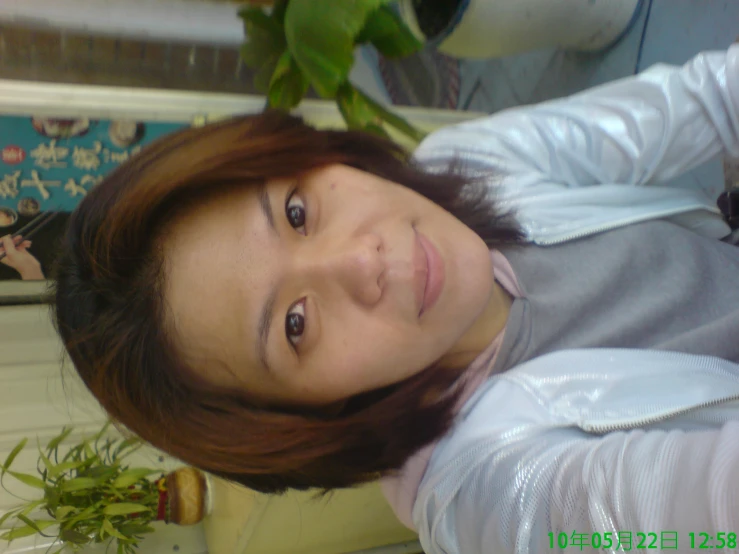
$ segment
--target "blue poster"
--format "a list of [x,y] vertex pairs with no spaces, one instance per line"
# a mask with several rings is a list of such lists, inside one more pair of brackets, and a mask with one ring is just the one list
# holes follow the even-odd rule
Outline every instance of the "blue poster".
[[[19,249],[13,256],[5,255],[4,249],[0,247],[0,279],[46,279],[68,215],[91,188],[101,181],[108,172],[134,155],[145,145],[166,134],[186,126],[182,123],[144,122],[129,120],[98,120],[83,118],[55,118],[0,115],[0,236],[10,235],[15,237]],[[27,268],[34,266],[29,257],[38,261],[39,269],[33,272]],[[32,235],[28,240],[21,235]]]

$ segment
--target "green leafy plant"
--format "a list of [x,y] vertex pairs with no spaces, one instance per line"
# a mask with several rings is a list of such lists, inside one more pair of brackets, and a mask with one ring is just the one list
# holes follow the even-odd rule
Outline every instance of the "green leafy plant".
[[146,468],[130,468],[124,461],[143,445],[138,439],[111,438],[106,435],[110,426],[106,425],[99,433],[76,444],[63,454],[59,452],[62,444],[71,434],[73,428],[66,428],[43,448],[38,444],[38,476],[11,470],[11,466],[18,455],[27,445],[28,439],[24,439],[16,445],[0,468],[0,484],[7,491],[3,480],[9,476],[32,488],[42,491],[42,499],[24,500],[25,504],[2,515],[0,525],[8,521],[15,523],[14,527],[0,535],[0,539],[10,541],[35,534],[58,539],[59,553],[66,545],[76,550],[88,544],[116,540],[118,554],[133,554],[142,536],[155,530],[150,524],[156,518],[160,495],[157,483],[148,478],[162,471]]
[[407,56],[419,50],[423,45],[411,32],[391,6],[392,0],[275,0],[270,12],[264,9],[262,0],[239,11],[245,25],[246,40],[240,52],[244,63],[255,70],[255,87],[266,94],[268,107],[287,111],[297,106],[311,87],[323,98],[336,100],[339,109],[349,129],[359,129],[387,136],[389,126],[417,143],[425,134],[400,116],[376,102],[349,81],[349,75],[354,62],[354,51],[358,45],[371,44],[386,58],[397,58]]

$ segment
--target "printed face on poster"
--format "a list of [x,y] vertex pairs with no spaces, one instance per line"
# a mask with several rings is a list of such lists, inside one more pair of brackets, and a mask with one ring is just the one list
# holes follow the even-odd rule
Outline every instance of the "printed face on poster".
[[0,116],[0,236],[12,235],[18,246],[12,260],[6,255],[0,262],[0,281],[17,280],[45,280],[53,266],[60,241],[70,214],[78,204],[110,171],[136,154],[145,146],[160,137],[183,127],[183,123],[152,122],[91,119],[79,117],[70,119],[8,115]]

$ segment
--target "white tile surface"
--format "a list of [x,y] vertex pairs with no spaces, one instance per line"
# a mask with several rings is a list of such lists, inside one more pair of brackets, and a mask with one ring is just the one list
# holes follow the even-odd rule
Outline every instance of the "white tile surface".
[[726,49],[739,35],[739,0],[652,0],[653,2],[645,37],[640,68],[643,69],[657,62],[682,64],[702,50],[711,49]]

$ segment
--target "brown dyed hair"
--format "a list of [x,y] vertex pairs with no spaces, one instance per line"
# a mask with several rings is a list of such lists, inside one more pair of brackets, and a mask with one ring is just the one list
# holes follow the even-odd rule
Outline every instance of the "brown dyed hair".
[[113,418],[153,445],[194,466],[260,491],[272,493],[314,487],[329,489],[366,482],[397,469],[417,450],[449,429],[456,393],[447,393],[458,375],[432,367],[401,383],[350,399],[341,413],[330,416],[256,407],[237,391],[218,389],[203,382],[181,357],[165,324],[168,309],[163,296],[163,255],[158,238],[177,211],[203,195],[212,195],[234,186],[255,186],[270,179],[290,177],[330,164],[346,164],[413,189],[449,211],[474,230],[490,245],[519,242],[521,235],[512,219],[497,214],[481,185],[476,188],[455,168],[431,172],[415,166],[406,152],[394,143],[359,132],[316,130],[298,119],[274,111],[182,130],[157,141],[119,167],[89,193],[70,218],[55,276],[56,325],[75,367],[91,392]]

